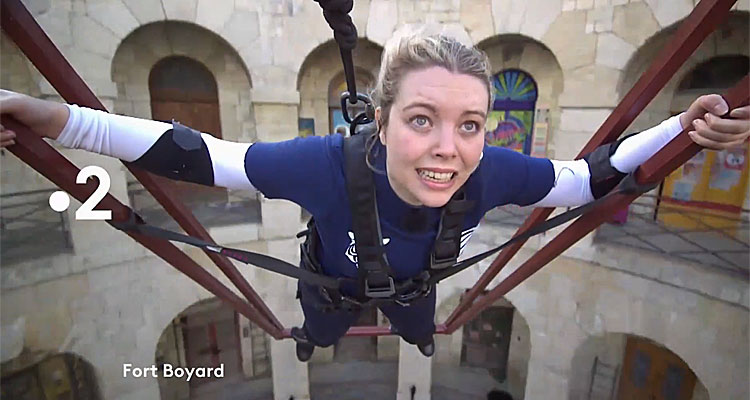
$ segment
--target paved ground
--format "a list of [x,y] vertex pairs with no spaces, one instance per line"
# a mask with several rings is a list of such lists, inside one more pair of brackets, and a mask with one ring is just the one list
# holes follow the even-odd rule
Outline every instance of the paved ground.
[[[335,362],[310,365],[310,391],[312,400],[395,400],[397,389],[398,367],[396,362],[376,362],[355,361],[344,363]],[[487,392],[493,389],[505,389],[504,385],[500,384],[492,378],[486,370],[477,368],[453,367],[434,365],[433,372],[432,400],[485,400]],[[201,390],[201,397],[193,396],[192,400],[273,400],[271,378],[262,379],[233,382],[218,382],[209,390]]]

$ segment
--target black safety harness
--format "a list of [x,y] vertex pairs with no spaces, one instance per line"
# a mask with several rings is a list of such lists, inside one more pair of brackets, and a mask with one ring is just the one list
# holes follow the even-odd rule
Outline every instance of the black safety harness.
[[[129,220],[111,223],[118,229],[187,244],[274,272],[294,278],[319,288],[325,303],[317,306],[325,311],[345,309],[354,310],[386,303],[408,306],[413,300],[427,296],[438,283],[485,259],[513,243],[520,242],[574,219],[590,210],[611,196],[621,193],[645,193],[657,185],[638,185],[633,174],[622,174],[611,166],[609,159],[623,139],[600,147],[585,157],[591,172],[591,188],[596,200],[558,215],[519,234],[503,244],[458,262],[464,217],[475,203],[467,198],[463,189],[459,189],[442,209],[437,233],[430,257],[430,264],[417,276],[403,280],[395,279],[384,248],[378,212],[373,174],[366,162],[369,137],[373,137],[373,131],[359,133],[358,127],[372,128],[374,111],[370,100],[366,95],[356,92],[351,52],[356,43],[356,30],[347,13],[351,10],[351,0],[317,0],[324,9],[324,16],[334,30],[340,48],[349,90],[341,95],[342,114],[350,126],[351,136],[344,140],[344,155],[346,183],[357,255],[358,274],[356,278],[325,276],[317,257],[320,241],[314,219],[309,220],[306,230],[297,234],[298,238],[306,237],[301,246],[301,266],[297,266],[276,258],[253,252],[221,246],[193,237],[146,224],[140,216],[132,212]],[[362,101],[365,105],[365,111],[351,119],[347,107]],[[354,295],[345,294],[344,286],[358,288]],[[335,10],[326,9],[326,4],[340,8]],[[176,125],[174,130],[185,129]],[[201,151],[197,148],[184,151]]]

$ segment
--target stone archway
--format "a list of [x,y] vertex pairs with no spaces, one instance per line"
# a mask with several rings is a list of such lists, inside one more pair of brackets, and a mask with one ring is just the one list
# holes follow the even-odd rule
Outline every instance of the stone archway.
[[0,396],[4,399],[58,399],[81,400],[99,400],[103,398],[100,389],[95,369],[87,360],[76,354],[67,352],[63,353],[53,353],[41,351],[32,352],[26,351],[18,356],[3,363],[2,370]]
[[[432,392],[453,393],[457,396],[484,396],[493,389],[498,389],[508,392],[516,399],[523,399],[526,386],[526,379],[531,350],[531,340],[529,324],[520,311],[507,298],[501,298],[477,317],[449,336],[436,336],[437,351],[433,365]],[[437,311],[438,320],[445,319],[459,302],[463,289],[440,302]]]
[[[112,80],[117,86],[118,93],[114,103],[114,112],[142,118],[168,120],[175,119],[226,140],[240,142],[255,142],[257,138],[251,92],[252,85],[249,73],[238,53],[221,37],[202,27],[185,22],[165,21],[140,26],[121,41],[112,60]],[[175,185],[189,204],[194,213],[203,224],[210,227],[260,222],[260,212],[257,196],[253,193],[228,192],[221,190],[209,190],[196,184],[179,183]],[[128,191],[132,206],[155,222],[177,227],[134,178],[128,176]],[[196,84],[196,78],[206,83]]]
[[572,360],[569,399],[627,398],[642,398],[692,400],[709,400],[708,392],[691,368],[682,358],[660,343],[639,336],[620,333],[608,333],[601,336],[592,336],[579,345]]
[[[732,12],[726,22],[710,35],[706,39],[677,71],[666,85],[629,127],[627,132],[635,132],[653,126],[669,116],[675,109],[684,107],[689,100],[679,96],[678,102],[674,103],[676,94],[679,90],[679,85],[696,66],[713,58],[723,56],[742,55],[746,56],[750,55],[750,33],[748,29],[748,12]],[[617,92],[619,99],[623,98],[650,65],[652,60],[670,39],[681,21],[657,32],[644,42],[627,62],[617,86]]]
[[[159,371],[164,371],[165,367],[175,372],[179,369],[196,369],[195,376],[189,382],[184,379],[170,379],[162,374],[158,375],[159,390],[163,399],[186,398],[197,400],[237,396],[272,396],[270,338],[259,328],[242,317],[229,306],[216,298],[209,298],[191,305],[174,317],[162,332],[155,350],[155,363]],[[197,375],[202,368],[205,376]]]
[[522,70],[536,82],[538,96],[536,100],[536,118],[537,122],[544,120],[545,130],[533,129],[539,149],[531,154],[538,156],[554,157],[554,133],[559,125],[560,116],[559,97],[563,90],[563,74],[559,63],[553,52],[542,43],[524,36],[515,34],[508,34],[488,38],[479,43],[476,47],[486,52],[490,60],[493,75],[505,70]]
[[255,124],[251,96],[252,84],[249,73],[238,53],[222,38],[200,26],[182,22],[167,21],[153,23],[142,26],[132,32],[120,42],[112,61],[112,80],[117,86],[118,92],[114,107],[114,112],[144,118],[151,118],[149,83],[149,74],[158,61],[171,56],[182,56],[191,58],[203,64],[216,79],[222,136],[225,140],[240,141],[252,141],[256,139]]

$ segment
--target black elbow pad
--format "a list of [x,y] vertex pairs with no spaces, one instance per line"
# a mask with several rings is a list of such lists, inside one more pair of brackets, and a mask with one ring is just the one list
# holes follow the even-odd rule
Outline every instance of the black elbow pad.
[[176,180],[184,181],[213,186],[214,180],[212,163],[207,146],[202,137],[200,132],[173,121],[173,128],[165,132],[148,151],[131,164],[155,174]]
[[636,133],[625,136],[614,142],[600,146],[590,153],[585,155],[583,159],[587,162],[590,173],[590,189],[595,199],[601,198],[615,188],[627,174],[619,171],[611,165],[610,157],[614,154],[618,146],[627,138],[636,134]]

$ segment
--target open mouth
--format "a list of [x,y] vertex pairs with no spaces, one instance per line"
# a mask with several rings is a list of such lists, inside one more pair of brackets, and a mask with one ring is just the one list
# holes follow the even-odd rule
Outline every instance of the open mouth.
[[431,170],[423,169],[416,169],[420,177],[430,182],[441,183],[445,183],[449,182],[456,176],[456,172],[439,172]]

